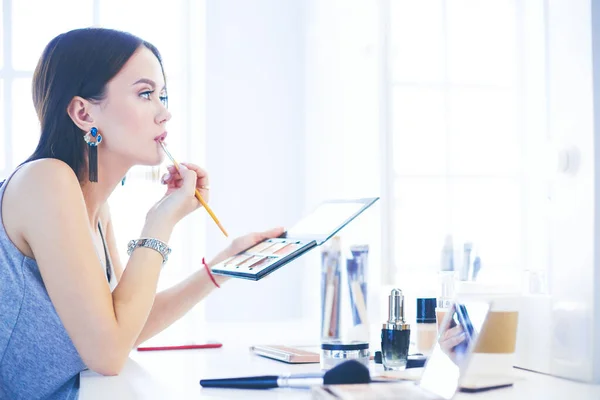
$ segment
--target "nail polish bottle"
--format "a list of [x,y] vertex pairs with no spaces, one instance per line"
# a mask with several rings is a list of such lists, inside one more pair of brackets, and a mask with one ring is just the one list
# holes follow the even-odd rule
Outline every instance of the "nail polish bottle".
[[410,341],[410,325],[406,323],[404,316],[404,298],[401,290],[397,289],[393,289],[389,297],[389,306],[388,319],[383,325],[381,336],[382,361],[385,370],[402,370],[406,368]]

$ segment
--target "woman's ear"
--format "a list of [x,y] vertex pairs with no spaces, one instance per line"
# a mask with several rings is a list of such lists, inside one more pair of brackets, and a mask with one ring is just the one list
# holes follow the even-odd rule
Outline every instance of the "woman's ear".
[[94,119],[90,113],[92,104],[87,100],[79,96],[74,96],[67,108],[67,112],[70,117],[76,126],[80,128],[83,132],[89,132],[94,125]]

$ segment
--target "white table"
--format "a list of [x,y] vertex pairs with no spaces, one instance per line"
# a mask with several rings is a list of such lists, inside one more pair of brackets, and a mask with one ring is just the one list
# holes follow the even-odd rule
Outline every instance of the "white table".
[[[279,375],[289,373],[319,372],[319,364],[291,365],[257,356],[251,354],[248,349],[251,344],[284,343],[281,341],[259,340],[265,337],[264,332],[274,332],[270,327],[259,326],[241,331],[232,326],[221,331],[218,336],[224,344],[223,348],[213,349],[150,352],[132,352],[129,360],[119,376],[106,377],[87,371],[82,374],[80,400],[89,400],[113,398],[118,399],[229,399],[237,398],[250,399],[311,399],[310,390],[292,389],[253,390],[209,389],[202,388],[199,384],[200,379],[261,375]],[[460,400],[471,399],[502,400],[571,399],[575,400],[600,399],[600,385],[589,385],[516,369],[519,379],[514,387],[475,394],[460,394],[455,398]],[[290,344],[306,344],[296,342]]]

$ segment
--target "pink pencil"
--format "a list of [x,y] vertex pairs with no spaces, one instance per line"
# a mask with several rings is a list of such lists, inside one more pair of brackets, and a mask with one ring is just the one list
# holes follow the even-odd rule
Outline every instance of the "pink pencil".
[[175,350],[180,350],[199,349],[203,349],[218,348],[222,347],[222,343],[207,343],[203,344],[192,344],[188,345],[168,346],[143,347],[138,347],[137,350],[140,351],[152,351]]

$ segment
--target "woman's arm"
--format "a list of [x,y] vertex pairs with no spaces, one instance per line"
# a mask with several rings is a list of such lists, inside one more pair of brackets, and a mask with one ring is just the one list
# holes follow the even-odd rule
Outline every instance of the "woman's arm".
[[[37,262],[47,291],[60,318],[82,359],[89,368],[105,375],[114,375],[120,371],[145,324],[153,304],[163,256],[151,249],[140,248],[133,252],[117,288],[111,294],[93,243],[93,235],[83,195],[76,176],[66,164],[58,160],[44,159],[25,165],[12,179],[10,185],[15,185],[19,189],[11,192],[9,187],[3,206],[11,210],[11,220],[30,248]],[[160,209],[154,209],[149,214],[140,236],[151,237],[168,242],[174,223],[168,217],[160,215]]]
[[[202,268],[180,283],[157,294],[149,316],[143,328],[134,345],[136,347],[165,329],[181,318],[210,293],[216,288],[210,279],[206,270]],[[215,276],[215,278],[220,286],[227,278]]]
[[[143,328],[134,345],[136,347],[143,342],[159,333],[178,320],[189,311],[215,288],[214,284],[208,276],[207,271],[202,268],[180,283],[168,289],[156,294],[149,316]],[[101,216],[105,224],[106,240],[117,281],[119,283],[123,272],[123,266],[120,259],[109,209],[106,205]],[[226,277],[214,276],[220,285],[226,281]],[[170,267],[167,263],[166,268]]]
[[[200,269],[194,273],[188,278],[176,285],[157,294],[149,316],[142,330],[135,343],[135,347],[159,333],[181,318],[210,293],[215,289],[215,285],[210,279],[204,267],[200,265]],[[230,246],[218,255],[208,264],[212,266],[225,259],[242,251],[267,238],[276,237],[282,235],[283,229],[280,228],[260,233],[253,233],[234,240]],[[109,212],[107,210],[107,240],[116,275],[123,271],[119,258]],[[230,278],[227,277],[215,275],[216,282],[220,285]]]
[[[136,346],[144,342],[165,329],[180,318],[211,292],[216,288],[210,279],[206,270],[203,267],[181,283],[158,294],[147,322],[136,342]],[[266,239],[280,236],[283,232],[283,228],[276,228],[268,231],[251,233],[236,239],[224,250],[208,263],[210,267]],[[229,277],[214,275],[216,281],[220,285],[230,279]]]

